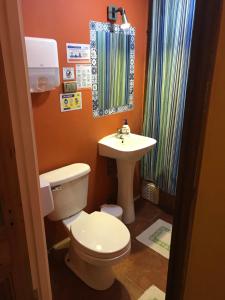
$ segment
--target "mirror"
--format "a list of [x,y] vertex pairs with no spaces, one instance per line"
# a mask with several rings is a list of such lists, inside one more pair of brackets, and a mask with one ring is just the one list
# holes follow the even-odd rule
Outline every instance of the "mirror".
[[91,58],[92,80],[92,90],[93,112],[94,117],[102,116],[116,113],[130,110],[133,108],[134,88],[134,72],[135,50],[135,29],[131,27],[125,30],[122,30],[119,25],[115,24],[90,21],[90,40]]

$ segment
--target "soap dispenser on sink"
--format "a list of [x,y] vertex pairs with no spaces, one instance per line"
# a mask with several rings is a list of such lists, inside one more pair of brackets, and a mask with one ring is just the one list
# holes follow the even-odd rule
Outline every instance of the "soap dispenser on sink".
[[124,123],[122,127],[122,133],[125,134],[129,134],[130,132],[130,127],[129,127],[127,119],[124,119]]
[[129,135],[130,133],[130,127],[129,127],[127,119],[124,119],[124,123],[120,129],[119,128],[117,132],[118,134],[119,135],[120,135],[119,137],[121,138],[121,135],[125,135]]

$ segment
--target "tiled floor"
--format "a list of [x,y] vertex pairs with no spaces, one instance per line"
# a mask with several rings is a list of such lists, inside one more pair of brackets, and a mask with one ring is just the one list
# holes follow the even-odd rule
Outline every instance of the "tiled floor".
[[171,223],[172,221],[172,217],[161,210],[156,206],[152,205],[149,201],[141,200],[137,200],[135,204],[136,220],[133,224],[127,225],[131,233],[132,243],[132,248],[131,253],[126,259],[114,267],[114,271],[116,275],[116,280],[111,288],[105,291],[96,291],[88,287],[67,268],[64,263],[65,250],[53,251],[49,256],[50,269],[53,295],[53,300],[82,300],[90,299],[103,300],[137,300],[143,293],[143,292],[153,284],[163,291],[165,292],[167,276],[168,260],[156,252],[147,247],[134,238],[159,218]]

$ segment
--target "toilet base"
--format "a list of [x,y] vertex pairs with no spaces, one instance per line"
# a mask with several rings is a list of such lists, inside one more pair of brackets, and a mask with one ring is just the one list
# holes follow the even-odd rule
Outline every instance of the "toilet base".
[[89,263],[81,259],[75,252],[71,246],[70,247],[68,253],[66,254],[65,261],[66,265],[85,283],[90,287],[96,290],[105,290],[112,286],[113,283],[115,279],[114,273],[113,272],[111,266],[97,266]]

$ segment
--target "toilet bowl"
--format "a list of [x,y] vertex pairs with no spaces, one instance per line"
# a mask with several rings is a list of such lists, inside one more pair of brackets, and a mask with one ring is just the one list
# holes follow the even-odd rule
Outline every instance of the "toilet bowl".
[[63,222],[67,229],[71,240],[70,247],[65,259],[66,265],[81,279],[89,286],[97,290],[103,290],[109,288],[113,283],[115,277],[112,270],[112,266],[120,261],[129,254],[131,246],[130,243],[130,234],[127,228],[121,221],[114,217],[105,213],[96,211],[90,214],[83,212],[73,221],[65,223]]
[[129,229],[119,220],[115,217],[104,212],[100,212],[96,211],[89,214],[82,210],[86,205],[87,201],[88,175],[90,171],[90,167],[85,164],[74,164],[42,174],[41,177],[48,181],[51,187],[54,205],[54,211],[47,216],[52,220],[61,220],[66,229],[71,240],[68,252],[65,258],[66,265],[83,281],[92,288],[98,290],[104,290],[108,288],[113,284],[115,277],[112,270],[112,266],[122,260],[129,254],[131,246]]

